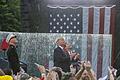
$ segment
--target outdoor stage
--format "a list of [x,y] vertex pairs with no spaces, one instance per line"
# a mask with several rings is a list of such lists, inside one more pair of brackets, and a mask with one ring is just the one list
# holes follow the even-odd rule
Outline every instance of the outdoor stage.
[[[20,60],[24,63],[27,64],[27,72],[30,74],[35,74],[36,76],[37,70],[36,65],[33,64],[36,63],[37,63],[45,65],[45,67],[52,67],[53,65],[53,52],[56,46],[55,42],[57,38],[61,37],[65,38],[65,41],[69,43],[73,46],[72,50],[75,52],[81,53],[80,54],[80,59],[83,60],[89,60],[91,62],[93,70],[94,70],[97,75],[97,77],[103,77],[108,73],[108,69],[107,69],[111,64],[112,46],[112,37],[109,33],[109,35],[104,34],[67,34],[49,33],[15,33],[17,36],[18,41],[18,45],[17,49]],[[9,32],[0,32],[0,43],[4,39]],[[5,62],[6,64],[4,66],[8,65],[6,61]],[[1,66],[2,66],[1,62],[0,61]],[[2,53],[1,51],[1,53],[0,56]],[[3,61],[4,63],[4,60]]]

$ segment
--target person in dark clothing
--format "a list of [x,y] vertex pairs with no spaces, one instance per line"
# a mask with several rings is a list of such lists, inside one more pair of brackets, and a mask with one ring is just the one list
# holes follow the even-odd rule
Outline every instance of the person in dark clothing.
[[70,63],[70,58],[69,54],[66,54],[64,50],[64,48],[66,44],[64,38],[60,38],[56,41],[57,45],[57,47],[58,48],[54,49],[54,57],[53,55],[54,59],[54,66],[62,68],[63,71],[66,72],[70,72],[70,67],[71,61]]
[[16,49],[16,45],[17,41],[16,36],[12,34],[9,34],[6,39],[6,41],[9,45],[9,47],[7,51],[7,55],[9,64],[9,67],[13,70],[13,74],[17,75],[16,74],[20,71],[20,64],[18,56]]
[[[66,53],[69,54],[71,62],[70,69],[71,67],[75,68],[76,71],[73,73],[77,73],[77,71],[78,71],[80,67],[79,64],[80,58],[80,54],[75,52],[72,52],[72,45],[71,45],[67,43],[66,44],[65,48],[64,48]],[[72,73],[72,68],[71,71]]]

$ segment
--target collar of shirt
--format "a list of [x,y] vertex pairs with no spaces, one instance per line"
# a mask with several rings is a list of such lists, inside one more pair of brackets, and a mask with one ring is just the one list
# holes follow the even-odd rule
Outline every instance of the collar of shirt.
[[59,47],[63,50],[63,48],[64,47],[60,46]]

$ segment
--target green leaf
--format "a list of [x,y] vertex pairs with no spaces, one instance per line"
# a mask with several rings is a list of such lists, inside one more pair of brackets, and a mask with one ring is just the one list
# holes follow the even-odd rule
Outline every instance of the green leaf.
[[0,26],[3,32],[4,31],[20,31],[21,22],[20,21],[20,0],[0,0]]

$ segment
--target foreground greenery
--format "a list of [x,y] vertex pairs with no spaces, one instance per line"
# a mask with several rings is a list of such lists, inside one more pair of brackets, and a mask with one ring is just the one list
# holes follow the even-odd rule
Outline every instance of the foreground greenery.
[[5,31],[20,31],[20,25],[21,27],[20,18],[20,0],[0,0],[0,30]]

